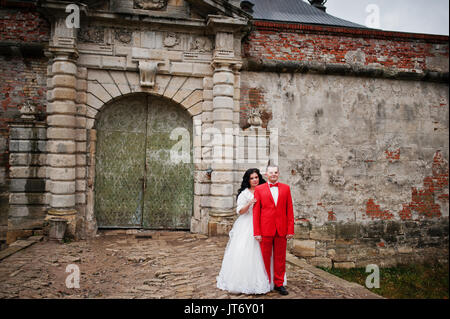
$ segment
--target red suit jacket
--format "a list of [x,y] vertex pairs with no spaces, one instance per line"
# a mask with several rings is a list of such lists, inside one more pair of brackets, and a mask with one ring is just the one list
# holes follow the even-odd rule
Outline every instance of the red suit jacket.
[[254,236],[269,236],[274,237],[277,231],[279,236],[285,236],[289,234],[294,234],[294,219],[292,199],[289,185],[278,183],[278,199],[276,207],[270,189],[269,184],[265,183],[257,186],[254,193],[254,197],[258,201],[254,204],[253,211],[253,220]]

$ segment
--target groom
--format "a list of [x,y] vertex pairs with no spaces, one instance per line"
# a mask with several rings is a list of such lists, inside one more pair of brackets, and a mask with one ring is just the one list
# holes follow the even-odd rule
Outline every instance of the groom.
[[255,188],[254,197],[256,201],[253,208],[253,218],[254,236],[260,243],[263,258],[266,270],[270,282],[271,274],[270,270],[272,249],[274,256],[274,289],[283,295],[289,294],[283,285],[285,272],[286,255],[287,239],[293,238],[294,234],[294,218],[292,201],[290,188],[287,184],[278,183],[279,173],[278,167],[269,165],[266,172],[268,183],[259,185]]

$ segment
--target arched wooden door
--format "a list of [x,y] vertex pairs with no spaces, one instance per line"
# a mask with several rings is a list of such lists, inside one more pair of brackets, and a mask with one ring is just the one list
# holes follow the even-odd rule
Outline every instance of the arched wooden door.
[[[192,135],[192,120],[189,114],[177,104],[163,98],[147,95],[139,94],[120,99],[106,106],[102,112],[96,126],[97,132],[95,189],[95,214],[99,228],[135,228],[158,229],[189,229],[193,208],[193,172],[191,139]],[[184,145],[188,144],[189,162],[174,159],[170,151],[184,138]]]

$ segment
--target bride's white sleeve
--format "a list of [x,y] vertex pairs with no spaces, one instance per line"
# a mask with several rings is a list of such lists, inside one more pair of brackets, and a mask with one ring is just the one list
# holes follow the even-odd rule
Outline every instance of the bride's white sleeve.
[[237,205],[236,212],[239,216],[240,215],[239,212],[247,203],[246,197],[244,191],[240,193],[237,200]]

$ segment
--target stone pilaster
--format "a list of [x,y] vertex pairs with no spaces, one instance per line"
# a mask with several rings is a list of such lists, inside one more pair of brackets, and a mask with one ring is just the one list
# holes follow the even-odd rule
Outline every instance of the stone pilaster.
[[88,219],[86,215],[87,195],[87,175],[88,167],[87,151],[88,147],[86,123],[87,105],[87,68],[83,67],[77,67],[76,84],[76,107],[77,111],[76,118],[75,136],[76,148],[76,209],[78,213],[77,220],[77,236],[82,238],[91,237],[96,233],[96,226],[93,231],[87,221]]

